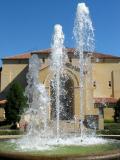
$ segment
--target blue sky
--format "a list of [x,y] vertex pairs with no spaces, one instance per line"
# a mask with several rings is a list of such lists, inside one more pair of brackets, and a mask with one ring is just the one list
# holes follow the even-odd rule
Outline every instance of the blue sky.
[[84,1],[89,8],[95,31],[95,38],[96,44],[95,49],[96,51],[120,56],[120,0],[0,0],[0,58],[7,56],[18,54],[24,52],[42,49],[50,48],[51,43],[51,39],[54,25],[58,23],[62,25],[65,36],[65,47],[74,47],[73,38],[72,40],[73,33],[72,33],[75,15],[77,4]]

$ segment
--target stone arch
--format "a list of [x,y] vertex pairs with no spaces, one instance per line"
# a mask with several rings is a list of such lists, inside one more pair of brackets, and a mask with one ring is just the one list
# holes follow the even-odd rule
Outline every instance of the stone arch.
[[[74,85],[73,94],[74,94],[74,98],[73,111],[74,116],[76,113],[76,107],[78,103],[77,100],[78,102],[78,100],[75,94],[76,93],[76,89],[80,88],[79,87],[79,77],[78,79],[77,75],[73,70],[66,67],[64,71],[65,71],[65,72],[72,81]],[[51,70],[48,75],[47,73],[45,80],[43,81],[45,82],[43,82],[48,92],[49,96],[51,96],[50,89],[50,83],[53,77],[53,74]],[[49,110],[49,117],[51,120],[51,108],[52,110],[51,105],[50,103]]]
[[66,68],[65,71],[67,74],[67,75],[71,77],[71,78],[74,82],[74,86],[77,87],[79,86],[79,81],[77,75],[70,69]]
[[[66,75],[67,75],[72,79],[74,83],[74,87],[79,87],[79,81],[77,75],[70,69],[65,68],[65,71]],[[44,85],[47,87],[50,87],[50,81],[52,80],[53,76],[52,72],[50,73],[46,76],[46,77],[44,81]]]

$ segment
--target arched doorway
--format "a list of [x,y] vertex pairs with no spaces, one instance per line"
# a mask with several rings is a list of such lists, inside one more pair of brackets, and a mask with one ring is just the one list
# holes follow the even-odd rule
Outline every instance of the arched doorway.
[[[60,95],[60,120],[69,120],[73,119],[74,115],[74,83],[72,79],[68,76],[67,75],[67,80],[66,78],[65,80],[66,76],[62,76],[61,78],[60,85],[62,89],[62,93]],[[50,87],[51,103],[51,119],[56,119],[56,96],[55,89],[52,84],[51,82]],[[53,79],[52,82],[54,81]],[[64,81],[64,85],[63,83]]]

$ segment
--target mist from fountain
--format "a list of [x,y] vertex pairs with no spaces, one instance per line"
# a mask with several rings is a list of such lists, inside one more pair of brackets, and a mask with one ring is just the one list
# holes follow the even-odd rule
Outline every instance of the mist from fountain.
[[93,105],[92,92],[92,68],[91,59],[92,53],[94,49],[94,32],[91,19],[90,20],[89,10],[85,3],[79,3],[77,7],[76,16],[74,23],[73,34],[74,34],[76,46],[74,47],[76,48],[75,53],[76,56],[79,57],[79,62],[80,72],[79,76],[80,80],[80,129],[81,139],[84,135],[84,126],[85,110],[84,110],[86,106],[85,105],[86,97],[84,96],[88,95],[86,93],[86,82],[88,85],[88,89],[89,95],[88,102],[89,106],[86,107],[89,107],[89,112],[92,116],[91,110]]

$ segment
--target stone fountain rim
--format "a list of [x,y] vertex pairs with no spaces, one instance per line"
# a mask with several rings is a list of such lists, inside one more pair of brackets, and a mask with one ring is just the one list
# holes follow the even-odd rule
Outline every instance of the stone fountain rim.
[[90,154],[86,156],[87,155],[67,155],[63,156],[57,155],[49,155],[51,156],[45,155],[32,155],[28,153],[12,152],[0,152],[0,158],[4,158],[8,160],[8,159],[21,160],[110,160],[120,158],[120,148],[119,150],[107,152],[108,153],[96,154],[91,154],[90,156]]
[[[0,135],[0,140],[3,140],[16,139],[20,138],[25,135]],[[116,139],[120,140],[120,135],[106,135],[100,134],[102,135],[98,135],[95,137],[100,137],[110,139]]]
[[[108,150],[107,153],[105,153],[99,154],[101,153],[96,154],[92,155],[94,154],[84,155],[64,155],[66,156],[62,155],[63,156],[57,155],[53,155],[49,156],[43,155],[32,155],[28,153],[12,152],[8,152],[0,151],[0,158],[6,158],[7,160],[9,159],[20,160],[24,159],[25,160],[67,160],[65,159],[70,160],[107,160],[120,158],[120,149],[116,150],[114,150],[109,152]],[[15,139],[20,138],[24,135],[10,135],[6,136],[7,135],[3,136],[0,136],[0,140],[2,141],[3,140]],[[120,140],[120,135],[99,135],[98,137],[117,139]]]

